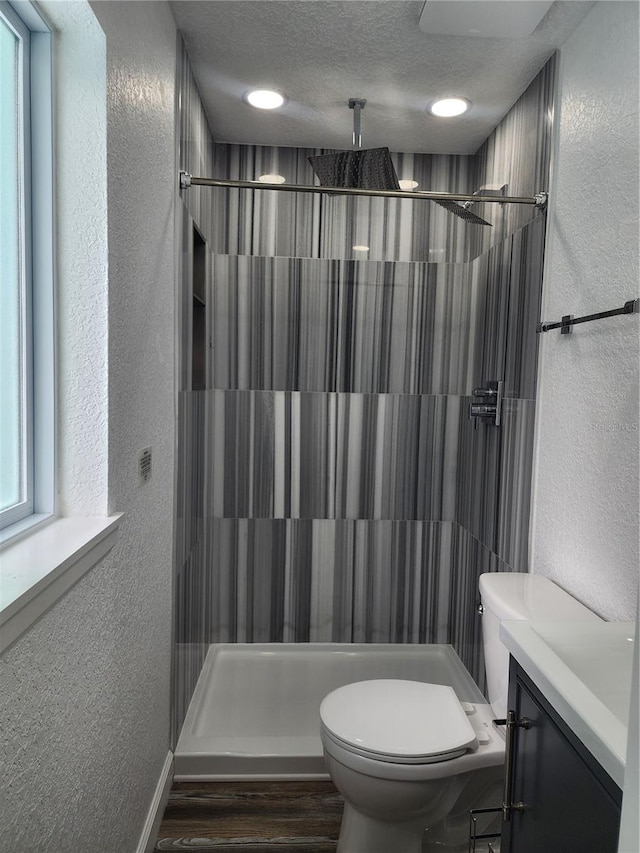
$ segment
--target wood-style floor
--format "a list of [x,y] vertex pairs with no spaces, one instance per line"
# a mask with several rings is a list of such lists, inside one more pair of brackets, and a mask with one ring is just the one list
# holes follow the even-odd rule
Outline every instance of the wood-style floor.
[[173,785],[156,842],[155,851],[196,851],[200,853],[319,853],[335,853],[343,807],[343,800],[331,782],[178,782]]

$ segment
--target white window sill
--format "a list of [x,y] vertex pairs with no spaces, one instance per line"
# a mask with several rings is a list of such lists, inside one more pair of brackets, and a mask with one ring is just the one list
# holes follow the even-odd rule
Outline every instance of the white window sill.
[[0,554],[0,654],[8,647],[76,583],[81,577],[106,556],[115,543],[122,514],[107,517],[83,517],[57,518],[18,539],[15,543],[7,545]]

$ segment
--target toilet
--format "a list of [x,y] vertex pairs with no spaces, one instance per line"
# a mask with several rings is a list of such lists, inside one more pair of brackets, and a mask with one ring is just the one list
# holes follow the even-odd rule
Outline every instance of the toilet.
[[[320,704],[321,736],[327,770],[346,801],[336,853],[422,853],[423,848],[447,851],[458,850],[467,842],[469,809],[478,807],[479,789],[489,789],[495,806],[501,803],[500,783],[504,760],[504,734],[492,721],[506,716],[509,655],[498,636],[500,622],[510,620],[583,621],[600,619],[553,583],[540,575],[513,573],[492,573],[480,575],[483,642],[490,704],[473,704],[461,701],[451,686],[396,679],[367,680],[342,686],[327,695]],[[448,831],[447,818],[454,814],[463,816],[458,834]],[[430,828],[437,830],[431,841]]]

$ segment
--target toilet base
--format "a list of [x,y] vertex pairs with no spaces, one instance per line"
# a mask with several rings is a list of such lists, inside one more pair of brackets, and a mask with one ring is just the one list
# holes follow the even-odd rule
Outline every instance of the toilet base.
[[395,822],[383,821],[361,814],[347,802],[345,804],[338,844],[336,853],[407,853],[421,853],[425,826],[424,818],[420,817]]

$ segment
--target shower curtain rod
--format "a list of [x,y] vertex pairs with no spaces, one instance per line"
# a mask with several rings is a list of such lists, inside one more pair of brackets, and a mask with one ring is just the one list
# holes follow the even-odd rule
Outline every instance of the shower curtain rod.
[[180,189],[186,189],[193,186],[239,188],[293,192],[319,193],[334,195],[351,195],[355,196],[412,199],[424,199],[436,201],[457,201],[479,203],[488,203],[529,204],[541,209],[546,208],[548,193],[541,192],[532,197],[486,196],[424,191],[419,192],[398,190],[376,190],[356,188],[344,188],[315,185],[273,184],[254,181],[244,181],[195,177],[186,172],[180,171]]

